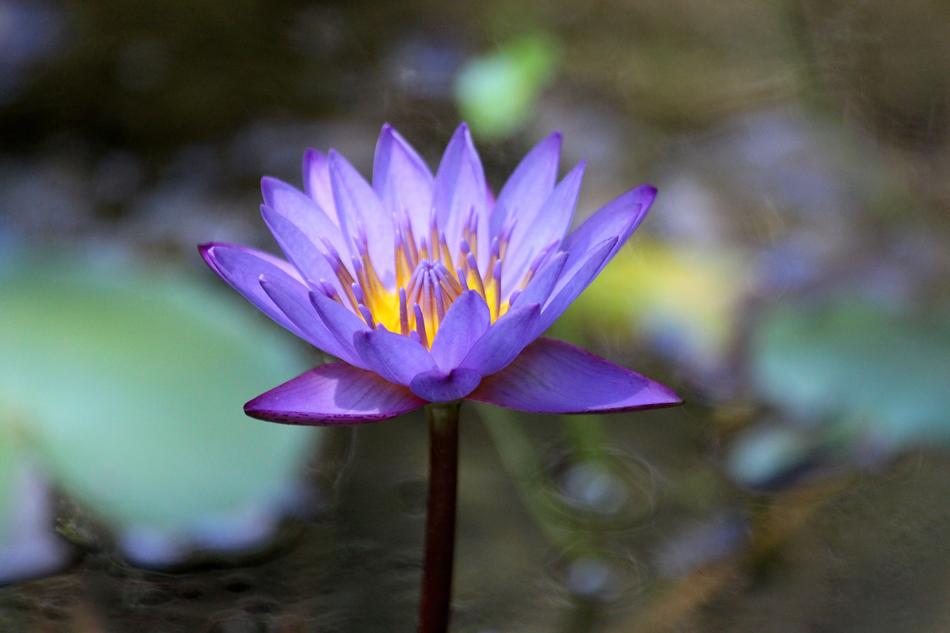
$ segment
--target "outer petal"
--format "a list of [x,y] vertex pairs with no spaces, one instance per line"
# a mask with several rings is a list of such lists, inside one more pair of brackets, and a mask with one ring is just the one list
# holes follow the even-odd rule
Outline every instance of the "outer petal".
[[487,330],[491,321],[489,309],[484,300],[476,291],[469,290],[463,293],[450,307],[435,336],[430,352],[437,365],[446,372],[457,367],[475,343]]
[[[320,248],[324,240],[329,241],[338,252],[344,255],[350,252],[348,244],[337,226],[315,202],[293,186],[274,178],[266,177],[261,180],[262,193],[266,204],[274,212],[263,215],[265,220],[280,245],[295,262],[299,256],[302,264],[308,262],[302,250],[303,246],[286,226],[294,226],[314,245]],[[276,215],[281,216],[283,222],[277,223]]]
[[262,274],[274,279],[283,279],[293,291],[305,297],[308,291],[297,270],[287,262],[257,250],[238,245],[222,243],[210,243],[199,245],[199,252],[207,264],[233,288],[252,304],[276,322],[300,338],[308,340],[307,336],[289,319],[267,295],[259,284],[259,278]]
[[531,280],[517,298],[517,302],[523,304],[536,303],[542,306],[546,303],[562,274],[568,253],[560,252],[550,259]]
[[352,364],[356,355],[351,345],[344,345],[326,328],[311,305],[307,293],[301,293],[295,282],[288,283],[286,279],[272,278],[262,274],[259,279],[259,283],[264,291],[279,308],[304,335],[306,340],[323,351]]
[[[536,325],[535,337],[544,332],[590,284],[616,249],[617,238],[610,238],[591,249],[584,260],[578,261],[573,270],[565,270],[556,284],[542,310],[541,316]],[[568,267],[565,261],[565,269]]]
[[604,266],[622,246],[642,221],[656,196],[657,190],[649,185],[643,185],[623,194],[597,211],[565,239],[562,248],[570,253],[566,270],[571,270],[596,245],[609,238],[616,237],[617,241],[613,250],[603,264]]
[[437,370],[437,366],[428,351],[418,342],[412,338],[396,334],[383,329],[370,330],[354,334],[354,346],[366,365],[385,379],[391,382],[408,386],[417,375]]
[[404,212],[408,214],[414,234],[418,236],[427,235],[430,227],[434,181],[432,173],[424,161],[405,139],[389,125],[385,124],[382,129],[376,148],[372,181],[373,187],[391,217],[402,218]]
[[500,192],[491,214],[491,236],[498,235],[514,212],[519,220],[533,220],[541,206],[551,193],[556,181],[561,145],[561,133],[555,132],[537,144],[520,162]]
[[487,376],[499,371],[509,364],[520,353],[523,348],[535,338],[534,333],[540,314],[540,306],[536,304],[521,304],[512,309],[496,322],[474,345],[461,364],[463,368],[475,370],[482,376]]
[[522,214],[519,208],[515,210],[516,219],[503,269],[503,289],[506,293],[521,280],[534,258],[548,245],[561,242],[571,223],[579,194],[585,166],[581,163],[574,168],[558,185],[534,214]]
[[351,425],[385,420],[417,409],[426,403],[405,388],[385,381],[374,374],[342,363],[329,363],[311,370],[257,397],[245,404],[244,409],[247,415],[260,419],[290,424],[319,425]]
[[304,190],[306,194],[312,198],[335,224],[339,226],[338,216],[332,190],[329,171],[329,162],[327,156],[318,150],[311,148],[305,151],[302,167]]
[[302,275],[310,282],[317,282],[325,280],[334,285],[339,293],[343,291],[338,278],[323,253],[322,249],[317,247],[315,242],[316,232],[312,226],[308,230],[310,235],[286,217],[264,203],[261,207],[261,213],[264,220],[281,249]]
[[468,398],[518,410],[548,413],[601,413],[663,407],[680,404],[682,400],[670,389],[635,372],[615,364],[567,343],[551,339],[540,339],[524,350],[518,359],[501,372],[483,380],[479,388]]
[[486,265],[490,246],[488,209],[486,195],[486,182],[482,165],[475,148],[468,127],[463,123],[457,128],[444,153],[435,178],[433,203],[437,216],[438,224],[445,232],[449,247],[454,250],[458,248],[464,227],[470,212],[474,212],[477,219],[478,243],[478,261],[481,266]]
[[[374,190],[351,164],[341,155],[331,149],[329,155],[331,181],[342,232],[347,239],[366,236],[371,259],[384,284],[391,285],[394,280],[394,268],[393,247],[395,234],[391,215],[385,212],[379,198]],[[350,249],[346,252],[356,253]]]

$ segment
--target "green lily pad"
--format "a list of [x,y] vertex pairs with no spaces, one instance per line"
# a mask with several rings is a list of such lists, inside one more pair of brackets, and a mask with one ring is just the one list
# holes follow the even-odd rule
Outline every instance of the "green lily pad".
[[242,410],[243,402],[306,368],[291,338],[224,289],[193,282],[181,275],[152,273],[123,261],[109,266],[64,260],[40,267],[12,266],[3,281],[3,309],[0,313],[0,409],[20,412],[25,436],[45,469],[62,490],[117,531],[132,557],[153,563],[174,562],[192,547],[212,548],[244,547],[261,542],[293,496],[295,478],[314,446],[316,429],[276,426],[246,418]]
[[838,427],[878,448],[893,449],[936,442],[950,443],[950,390],[946,381],[950,375],[950,313],[936,310],[927,315],[898,314],[868,303],[840,300],[823,306],[777,308],[766,317],[754,339],[752,347],[753,372],[762,393],[769,399],[803,420],[834,421]]

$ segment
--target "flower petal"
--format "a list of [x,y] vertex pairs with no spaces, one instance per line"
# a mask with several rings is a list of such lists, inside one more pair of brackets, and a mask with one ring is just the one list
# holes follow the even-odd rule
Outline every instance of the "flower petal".
[[550,296],[563,271],[567,257],[567,253],[561,252],[551,258],[531,280],[517,298],[517,302],[524,304],[536,303],[543,306]]
[[437,365],[445,372],[457,367],[478,339],[485,333],[491,322],[490,311],[483,298],[476,291],[470,290],[463,293],[450,307],[435,336],[430,352]]
[[374,374],[343,363],[328,363],[313,369],[249,401],[244,407],[246,414],[255,418],[289,424],[320,425],[348,425],[382,421],[417,409],[426,403],[405,388],[385,381]]
[[591,248],[609,238],[616,237],[617,241],[613,250],[604,262],[604,266],[622,246],[642,221],[656,196],[657,190],[649,185],[643,185],[623,194],[597,211],[578,228],[566,237],[561,248],[571,253],[565,268],[570,271],[580,260],[585,258]]
[[[371,260],[383,283],[390,287],[394,280],[394,266],[393,247],[395,234],[391,215],[386,213],[376,193],[363,177],[344,157],[334,150],[330,150],[329,157],[331,182],[340,222],[341,230],[348,242],[365,235]],[[346,252],[357,254],[351,247]]]
[[[266,205],[275,212],[264,218],[276,239],[289,257],[305,259],[299,240],[295,240],[286,226],[292,225],[305,235],[313,245],[320,247],[325,239],[329,241],[337,251],[344,255],[350,252],[348,244],[339,228],[315,202],[293,186],[274,178],[264,177],[261,182],[261,189]],[[275,215],[280,215],[284,222],[277,225]]]
[[540,142],[526,155],[515,169],[500,192],[491,214],[491,236],[499,235],[512,214],[516,214],[519,221],[533,220],[541,206],[551,193],[556,181],[561,145],[561,133],[555,132]]
[[424,161],[406,140],[387,123],[382,129],[376,148],[372,181],[373,187],[391,217],[401,218],[404,211],[408,214],[412,229],[416,236],[427,235],[430,227],[434,181],[433,175]]
[[[590,284],[602,268],[607,259],[615,252],[617,238],[609,238],[593,248],[582,261],[577,262],[573,270],[566,270],[561,274],[541,312],[541,316],[536,324],[535,338],[544,332]],[[564,269],[566,269],[570,256],[564,263]]]
[[504,370],[482,381],[480,387],[468,398],[518,410],[547,413],[599,413],[663,407],[681,404],[682,400],[670,389],[639,374],[564,342],[551,339],[539,339],[525,349],[517,359]]
[[305,152],[302,165],[304,190],[307,195],[316,202],[331,220],[339,227],[339,222],[330,179],[328,158],[325,153],[309,147]]
[[351,345],[343,345],[325,326],[311,305],[307,291],[300,292],[299,284],[290,284],[284,279],[274,278],[262,273],[259,278],[259,284],[266,294],[304,335],[305,340],[326,353],[352,364],[356,355]]
[[449,247],[455,252],[459,245],[464,227],[472,211],[476,215],[478,238],[478,262],[481,267],[486,264],[490,246],[488,210],[486,195],[486,182],[482,166],[467,125],[463,123],[457,128],[444,153],[435,177],[433,201],[439,227],[444,230]]
[[508,292],[521,280],[534,258],[548,245],[561,242],[570,226],[579,194],[584,172],[584,162],[574,168],[558,185],[535,214],[523,216],[519,208],[503,268],[503,292]]
[[408,386],[417,375],[436,370],[437,366],[429,353],[423,345],[412,338],[396,334],[383,329],[358,332],[354,335],[354,347],[368,367],[390,382]]
[[410,384],[411,391],[416,395],[430,402],[445,402],[460,399],[470,394],[478,385],[481,380],[481,375],[476,371],[470,369],[456,368],[447,373],[436,371],[426,372],[415,377]]
[[325,327],[343,348],[354,351],[350,359],[345,359],[352,364],[363,369],[370,369],[355,350],[353,342],[355,333],[369,330],[364,321],[349,309],[318,291],[310,291],[309,296],[310,302]]
[[511,310],[493,324],[482,337],[478,339],[459,366],[477,371],[481,376],[487,376],[499,371],[509,364],[534,337],[533,334],[540,315],[540,306],[536,304],[521,304]]
[[[338,278],[320,248],[318,248],[311,237],[289,219],[264,203],[261,207],[262,217],[281,249],[301,274],[311,285],[322,280],[328,280],[341,294],[343,290]],[[315,233],[312,226],[309,233]]]
[[297,270],[287,262],[260,251],[243,246],[223,243],[209,243],[198,246],[202,258],[213,270],[243,297],[276,322],[300,338],[307,340],[307,336],[278,307],[267,295],[259,284],[259,277],[263,274],[273,279],[285,279],[289,287],[306,296],[307,289]]

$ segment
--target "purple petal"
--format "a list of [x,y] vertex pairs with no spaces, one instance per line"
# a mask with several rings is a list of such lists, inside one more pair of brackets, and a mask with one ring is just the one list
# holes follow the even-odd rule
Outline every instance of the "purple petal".
[[[288,258],[307,280],[312,284],[321,280],[327,280],[335,286],[338,292],[343,292],[342,287],[336,274],[328,262],[321,249],[317,247],[313,239],[299,227],[286,217],[269,206],[265,204],[260,206],[263,219],[281,248]],[[311,233],[315,232],[311,226]]]
[[414,234],[418,236],[427,235],[430,227],[434,181],[431,171],[424,161],[412,147],[395,129],[387,124],[383,126],[377,145],[373,170],[373,186],[388,213],[394,217],[401,218],[404,211],[408,214]]
[[367,365],[356,352],[353,343],[354,337],[357,332],[370,331],[364,321],[354,313],[338,302],[317,291],[311,291],[309,295],[310,303],[325,327],[341,346],[353,352],[351,356],[345,360],[358,367],[369,369]]
[[516,220],[503,270],[503,292],[507,292],[521,280],[534,258],[548,245],[561,242],[571,223],[579,194],[584,172],[584,164],[581,163],[574,168],[557,186],[534,215],[523,216],[519,210],[516,214]]
[[[261,180],[262,193],[267,207],[274,211],[263,216],[282,249],[296,261],[299,257],[303,263],[310,261],[304,251],[304,244],[288,227],[292,225],[314,245],[318,247],[327,239],[339,253],[346,255],[349,251],[348,242],[344,240],[339,228],[315,202],[293,186],[274,178],[266,177]],[[283,221],[279,221],[278,214]]]
[[481,266],[486,264],[490,245],[488,211],[486,196],[486,182],[482,166],[467,126],[463,123],[457,128],[444,153],[435,177],[433,200],[439,226],[444,229],[449,246],[454,250],[458,247],[466,221],[472,211],[476,214],[479,252],[478,261]]
[[477,292],[471,290],[463,293],[450,307],[435,336],[430,352],[435,361],[442,370],[448,371],[457,367],[478,339],[485,333],[491,322],[491,318],[488,306]]
[[470,394],[478,385],[481,380],[481,375],[476,371],[470,369],[456,368],[447,373],[436,371],[426,372],[415,377],[410,384],[411,391],[416,395],[430,402],[446,402],[460,399]]
[[315,368],[249,401],[244,407],[246,414],[255,418],[289,424],[320,425],[350,425],[386,420],[419,408],[426,403],[405,388],[385,381],[374,374],[342,363],[330,363]]
[[359,332],[354,335],[354,345],[366,366],[390,382],[408,386],[416,376],[423,373],[438,370],[430,354],[422,344],[412,338],[393,333],[382,329]]
[[272,279],[283,279],[287,286],[303,296],[307,295],[308,290],[297,270],[287,262],[267,254],[244,246],[221,243],[200,244],[199,252],[207,264],[223,279],[247,300],[276,322],[300,338],[307,340],[307,336],[287,317],[267,295],[259,284],[259,278],[262,274]]
[[642,221],[656,196],[657,190],[649,185],[643,185],[623,194],[597,211],[572,233],[567,236],[561,248],[571,253],[565,268],[570,271],[580,260],[584,259],[593,246],[613,237],[618,238],[614,249],[604,262],[604,266],[622,246]]
[[681,404],[681,400],[672,390],[633,371],[617,365],[570,344],[551,339],[539,339],[525,349],[519,357],[504,370],[484,380],[470,398],[508,408],[526,411],[548,413],[599,413],[663,407]]
[[259,279],[259,284],[267,295],[277,306],[304,335],[305,340],[326,353],[352,364],[356,355],[351,345],[344,345],[333,336],[320,319],[310,303],[308,293],[301,293],[297,282],[288,283],[286,279],[272,278],[262,274]]
[[[544,332],[590,284],[602,268],[607,260],[615,251],[617,238],[610,238],[595,247],[588,253],[586,258],[578,261],[573,270],[565,270],[562,274],[551,293],[551,297],[543,307],[540,318],[536,324],[535,338]],[[564,264],[565,269],[570,258]]]
[[321,151],[311,148],[305,152],[302,164],[304,189],[305,193],[319,205],[330,219],[339,227],[339,222],[330,179],[328,157]]
[[540,306],[536,304],[519,304],[495,322],[475,344],[460,365],[461,367],[474,370],[484,377],[499,371],[509,364],[534,337],[533,335],[540,315]]
[[561,145],[561,133],[555,132],[540,142],[523,158],[501,190],[491,214],[491,236],[499,235],[511,215],[515,214],[520,223],[523,218],[533,220],[541,206],[551,193],[556,181]]
[[550,296],[563,271],[567,257],[567,253],[561,252],[552,257],[530,281],[518,297],[517,302],[527,305],[534,303],[544,305]]
[[[391,285],[394,280],[394,264],[393,249],[395,232],[391,215],[386,213],[376,193],[357,170],[340,154],[331,149],[329,156],[331,181],[343,235],[350,240],[364,235],[367,239],[370,258],[384,284]],[[356,254],[354,250],[350,249],[351,254]]]

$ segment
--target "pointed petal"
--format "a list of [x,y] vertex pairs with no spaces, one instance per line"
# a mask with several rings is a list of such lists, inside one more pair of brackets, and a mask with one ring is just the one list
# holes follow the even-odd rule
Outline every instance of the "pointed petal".
[[539,339],[525,349],[517,359],[504,370],[482,381],[480,387],[468,398],[518,410],[548,413],[599,413],[664,407],[681,404],[681,399],[670,389],[641,375],[567,343],[551,339]]
[[370,369],[355,350],[353,340],[357,332],[368,332],[369,330],[364,321],[349,309],[318,291],[310,291],[309,296],[310,302],[320,320],[326,328],[342,347],[353,351],[352,355],[344,360],[358,367],[365,369]]
[[438,224],[445,232],[449,246],[454,252],[458,247],[464,226],[472,209],[476,215],[478,231],[478,262],[482,267],[486,263],[490,245],[488,211],[484,171],[467,126],[463,123],[456,130],[446,149],[436,174],[433,197],[433,203],[437,217]]
[[[349,254],[348,245],[338,227],[315,202],[293,186],[274,178],[264,177],[261,182],[261,189],[266,206],[274,212],[263,216],[275,238],[288,255],[296,262],[299,257],[303,263],[311,261],[305,253],[303,243],[288,227],[292,225],[314,245],[322,250],[323,241],[328,240],[338,252],[344,255]],[[283,221],[278,221],[278,214]],[[304,272],[309,272],[303,267]]]
[[307,289],[298,272],[287,262],[262,252],[244,246],[222,243],[208,243],[199,246],[199,252],[205,261],[218,275],[247,300],[276,322],[300,338],[307,340],[307,336],[289,319],[267,295],[259,284],[259,277],[263,274],[275,279],[285,279],[288,286],[306,297]]
[[405,388],[385,381],[374,374],[342,363],[328,363],[311,370],[249,401],[244,407],[246,414],[255,418],[289,424],[318,425],[348,425],[382,421],[417,409],[426,403]]
[[537,144],[520,162],[500,192],[491,215],[491,236],[498,235],[511,214],[515,213],[518,219],[533,220],[541,206],[551,193],[556,181],[561,145],[561,133],[555,132]]
[[329,162],[325,153],[309,147],[305,152],[302,165],[304,189],[305,193],[316,202],[331,220],[339,227],[339,222],[335,202],[333,197],[329,171]]
[[[329,157],[331,181],[342,232],[349,242],[360,234],[366,234],[370,257],[383,283],[390,287],[394,281],[394,265],[393,249],[395,232],[391,215],[386,213],[376,193],[359,172],[341,155],[330,149]],[[351,248],[347,251],[355,255],[356,251]]]
[[326,353],[351,363],[356,355],[351,345],[343,345],[327,329],[309,302],[308,292],[300,293],[299,284],[289,285],[285,279],[274,278],[262,273],[259,278],[260,286],[271,300],[304,335],[305,340]]
[[417,375],[436,370],[436,365],[428,351],[417,340],[381,329],[359,332],[354,335],[354,346],[368,367],[390,382],[408,386]]
[[478,385],[481,380],[481,375],[476,371],[470,369],[456,368],[447,373],[440,371],[434,371],[426,372],[415,377],[410,384],[411,391],[416,395],[430,402],[444,402],[461,399],[470,394]]
[[574,168],[557,186],[534,215],[524,216],[516,211],[516,220],[503,270],[503,287],[506,292],[520,282],[534,258],[549,244],[558,243],[563,239],[571,223],[578,198],[584,173],[584,162]]
[[343,291],[337,276],[328,262],[322,251],[304,231],[290,220],[264,203],[261,207],[262,217],[281,249],[305,279],[311,284],[324,280],[334,285],[339,293]]
[[616,237],[617,241],[613,250],[604,262],[604,266],[622,246],[642,221],[656,196],[657,190],[649,185],[643,185],[623,194],[597,211],[565,239],[562,248],[570,253],[566,267],[569,271],[590,252],[591,248],[609,238]]
[[373,187],[391,217],[401,218],[404,211],[408,214],[414,234],[418,236],[427,235],[430,226],[434,179],[429,167],[407,141],[394,129],[386,123],[382,130],[377,144],[373,170]]
[[457,367],[478,339],[485,333],[491,322],[490,310],[484,300],[476,291],[470,290],[463,293],[451,306],[437,332],[430,351],[433,358],[440,368],[446,372]]
[[540,314],[540,306],[536,304],[521,304],[512,309],[494,323],[475,344],[459,366],[477,371],[481,376],[487,376],[499,371],[509,364],[534,337],[534,333]]
[[536,303],[543,306],[549,298],[557,282],[561,277],[567,257],[567,253],[561,252],[552,257],[530,281],[517,299],[517,303],[526,305]]
[[[540,336],[567,308],[587,287],[603,267],[608,258],[616,251],[617,238],[609,238],[592,249],[585,258],[577,262],[573,270],[565,270],[561,275],[542,310],[540,318],[536,324],[535,337]],[[568,268],[566,260],[564,268]]]

